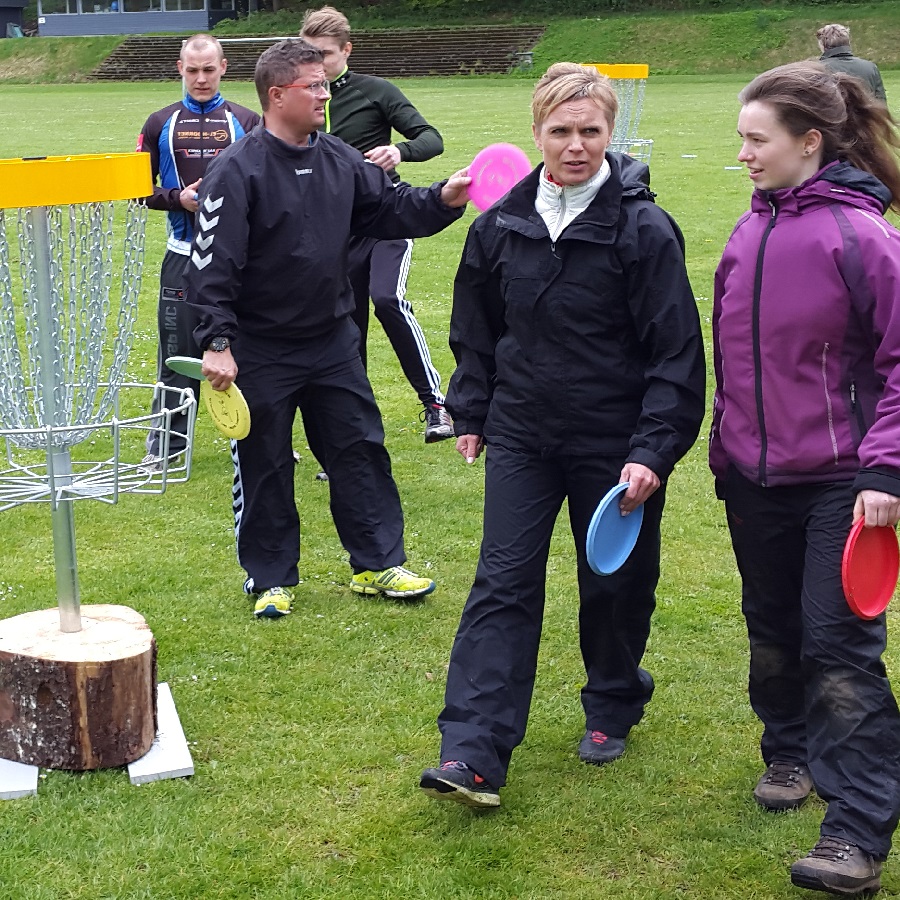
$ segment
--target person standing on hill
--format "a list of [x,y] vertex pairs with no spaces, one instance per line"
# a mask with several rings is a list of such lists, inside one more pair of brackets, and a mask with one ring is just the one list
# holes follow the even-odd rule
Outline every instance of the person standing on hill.
[[[306,12],[299,37],[323,51],[325,71],[333,92],[326,106],[326,119],[322,130],[335,135],[363,153],[368,161],[383,168],[395,185],[402,183],[395,168],[402,162],[424,162],[443,153],[443,141],[438,131],[428,123],[401,91],[385,79],[351,72],[347,64],[352,48],[348,18],[332,6]],[[431,360],[426,338],[405,293],[413,246],[413,239],[384,240],[352,235],[350,244],[349,275],[357,306],[353,318],[361,332],[360,353],[365,365],[370,295],[376,315],[385,330],[406,377],[422,402],[426,444],[454,437],[452,423],[445,409],[440,377]],[[392,130],[406,139],[395,144],[391,143]]]
[[[224,149],[252,130],[261,120],[256,112],[225,100],[219,91],[220,81],[228,66],[220,42],[210,35],[201,33],[184,40],[177,66],[183,80],[184,95],[181,100],[153,113],[147,120],[139,134],[136,150],[150,153],[154,190],[145,202],[149,208],[167,212],[167,246],[161,269],[158,309],[159,338],[157,380],[167,387],[181,389],[191,387],[199,397],[199,382],[174,372],[165,365],[165,358],[177,355],[199,357],[201,353],[193,338],[194,318],[184,300],[184,278],[189,259],[199,185],[210,162]],[[150,430],[142,466],[147,471],[161,471],[164,467],[159,431]],[[183,416],[172,421],[172,429],[181,435],[170,440],[170,459],[184,450],[187,419]],[[153,414],[172,405],[176,392],[163,392],[153,401]]]
[[879,68],[874,62],[854,56],[850,44],[850,31],[847,26],[839,24],[830,24],[822,27],[815,33],[821,53],[820,60],[824,65],[833,71],[841,71],[859,78],[866,83],[876,98],[886,103],[886,94]]

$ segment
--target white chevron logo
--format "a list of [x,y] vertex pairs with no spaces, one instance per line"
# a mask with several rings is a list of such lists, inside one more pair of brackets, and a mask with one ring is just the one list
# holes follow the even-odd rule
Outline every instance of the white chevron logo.
[[199,270],[204,269],[212,260],[212,253],[202,257],[194,250],[191,257],[194,266]]
[[224,197],[221,197],[214,201],[207,195],[203,205],[207,212],[212,213],[220,207],[224,201]]
[[211,246],[214,241],[214,235],[209,235],[207,238],[199,234],[195,237],[195,241],[198,247],[202,250],[207,250]]
[[217,215],[211,219],[207,219],[201,211],[198,216],[201,230],[207,231],[215,227],[219,221],[219,217]]

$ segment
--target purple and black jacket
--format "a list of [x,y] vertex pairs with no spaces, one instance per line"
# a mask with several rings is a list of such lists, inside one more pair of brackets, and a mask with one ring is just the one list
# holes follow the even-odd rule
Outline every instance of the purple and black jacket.
[[855,490],[874,489],[900,496],[900,233],[882,217],[892,198],[882,182],[844,162],[829,164],[803,185],[770,192],[754,192],[751,210],[741,217],[730,237],[715,276],[713,328],[716,387],[710,445],[710,466],[719,484],[731,464],[748,480],[764,486],[853,481]]

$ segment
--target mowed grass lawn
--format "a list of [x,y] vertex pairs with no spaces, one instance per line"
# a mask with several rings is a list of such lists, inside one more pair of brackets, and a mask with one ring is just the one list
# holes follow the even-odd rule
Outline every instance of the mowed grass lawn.
[[[801,894],[788,883],[788,865],[815,842],[824,806],[816,800],[795,814],[770,815],[756,808],[750,792],[760,769],[757,725],[745,697],[747,655],[735,568],[705,460],[705,433],[671,479],[664,525],[663,574],[646,665],[656,678],[657,692],[621,761],[602,769],[582,765],[575,752],[584,724],[578,693],[584,677],[576,639],[577,597],[572,542],[563,518],[550,557],[544,635],[529,733],[515,754],[501,810],[486,815],[435,803],[418,794],[417,775],[438,759],[437,714],[441,708],[447,657],[476,564],[481,518],[483,464],[466,467],[450,443],[423,445],[416,400],[376,322],[370,336],[370,368],[406,513],[409,566],[434,576],[439,589],[419,606],[359,598],[347,589],[349,570],[329,517],[327,492],[298,427],[296,489],[303,527],[301,578],[293,615],[279,622],[253,621],[234,554],[230,504],[231,464],[226,445],[201,412],[192,481],[160,496],[127,496],[116,506],[81,502],[75,511],[82,602],[124,603],[145,615],[159,643],[159,675],[172,689],[197,767],[195,777],[132,788],[124,771],[42,773],[38,797],[0,806],[0,896],[25,900],[175,898],[790,898]],[[653,139],[653,188],[685,230],[692,283],[707,334],[713,269],[734,221],[749,201],[749,182],[736,167],[736,93],[748,78],[651,78],[641,133]],[[0,88],[0,157],[131,150],[146,115],[178,97],[177,83]],[[405,178],[422,185],[464,166],[485,143],[511,140],[536,155],[530,140],[530,81],[523,79],[424,79],[400,84],[445,137],[446,151],[437,161],[403,167]],[[0,618],[55,605],[50,510],[37,505],[4,512],[0,518]],[[409,291],[446,384],[454,364],[446,342],[452,281],[470,210],[463,223],[417,245]],[[128,371],[136,380],[153,381],[156,287],[164,243],[163,214],[150,213],[139,324]],[[900,863],[890,861],[884,878],[886,897],[900,893]],[[251,84],[227,84],[226,96],[255,106]],[[885,75],[889,97],[900,98],[900,72]],[[897,678],[900,648],[894,643],[886,662]],[[893,609],[887,614],[895,639],[899,622]]]

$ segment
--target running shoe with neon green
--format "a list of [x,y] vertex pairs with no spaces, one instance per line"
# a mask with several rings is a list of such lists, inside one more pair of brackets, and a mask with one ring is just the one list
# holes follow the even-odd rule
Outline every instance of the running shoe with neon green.
[[290,591],[283,587],[273,587],[259,594],[255,604],[254,616],[258,618],[278,618],[288,615],[291,611],[292,595]]
[[425,596],[435,590],[435,583],[430,579],[421,577],[414,573],[399,566],[395,566],[379,571],[363,571],[352,576],[350,586],[352,591],[367,595],[382,594],[390,597],[404,599],[413,599]]

